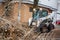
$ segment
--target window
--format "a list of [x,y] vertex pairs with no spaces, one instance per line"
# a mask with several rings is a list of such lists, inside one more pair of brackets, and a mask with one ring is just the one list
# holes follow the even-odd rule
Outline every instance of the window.
[[43,10],[42,13],[42,17],[44,17],[48,15],[48,12],[45,10]]
[[48,15],[48,11],[46,10],[41,10],[43,11],[37,10],[33,15],[33,17],[35,20],[39,18],[46,17]]
[[29,9],[29,12],[33,12],[33,8],[31,6]]

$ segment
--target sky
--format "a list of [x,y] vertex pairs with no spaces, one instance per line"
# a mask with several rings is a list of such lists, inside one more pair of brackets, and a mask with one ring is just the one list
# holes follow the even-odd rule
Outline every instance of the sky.
[[0,0],[1,3],[3,0]]

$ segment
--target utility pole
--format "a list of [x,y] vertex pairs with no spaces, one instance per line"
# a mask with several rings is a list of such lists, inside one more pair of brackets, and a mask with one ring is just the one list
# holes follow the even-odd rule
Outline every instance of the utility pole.
[[34,13],[38,7],[38,1],[40,0],[34,0],[33,9],[33,20],[34,18]]
[[18,11],[18,22],[20,22],[20,20],[21,14],[20,16],[21,10],[21,4],[22,0],[19,0]]
[[34,0],[33,8],[37,8],[38,4],[38,1],[40,0]]

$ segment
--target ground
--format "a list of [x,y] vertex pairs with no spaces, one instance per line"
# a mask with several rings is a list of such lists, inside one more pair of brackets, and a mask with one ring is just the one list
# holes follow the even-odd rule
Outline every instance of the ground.
[[[0,40],[60,40],[60,26],[58,24],[55,29],[48,33],[45,33],[35,32],[36,27],[34,27],[30,28],[27,24],[28,23],[17,23],[19,22],[13,23],[5,19],[1,18],[0,19]],[[2,27],[2,31],[1,29]],[[6,35],[6,33],[7,33],[7,34]],[[10,34],[9,35],[9,33],[10,33]]]

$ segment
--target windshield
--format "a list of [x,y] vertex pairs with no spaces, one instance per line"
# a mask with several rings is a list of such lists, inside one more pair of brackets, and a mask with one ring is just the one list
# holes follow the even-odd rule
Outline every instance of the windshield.
[[45,10],[39,11],[41,10],[37,10],[33,15],[34,19],[36,20],[42,17],[46,17],[48,14],[49,13]]

